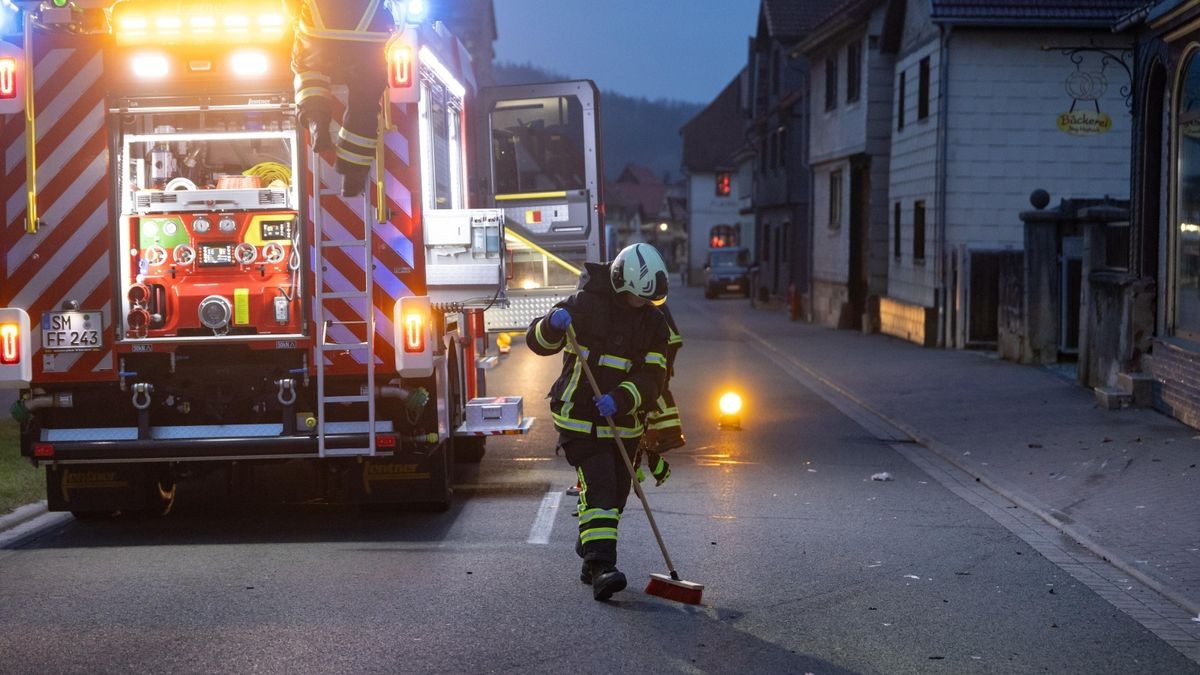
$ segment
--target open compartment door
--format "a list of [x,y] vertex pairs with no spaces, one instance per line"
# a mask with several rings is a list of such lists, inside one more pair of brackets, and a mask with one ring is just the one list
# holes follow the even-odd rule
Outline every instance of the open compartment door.
[[480,91],[476,120],[476,165],[479,177],[474,185],[473,206],[503,210],[505,247],[508,255],[506,302],[497,302],[484,314],[487,331],[525,330],[532,319],[548,311],[553,304],[574,290],[584,262],[605,260],[604,240],[603,173],[600,145],[598,89],[589,80],[485,88]]

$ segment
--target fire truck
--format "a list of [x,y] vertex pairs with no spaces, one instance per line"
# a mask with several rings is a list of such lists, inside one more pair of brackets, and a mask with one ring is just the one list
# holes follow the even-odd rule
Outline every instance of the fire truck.
[[[0,387],[20,391],[11,413],[20,424],[20,453],[45,470],[49,508],[83,517],[120,511],[168,512],[180,482],[223,470],[242,481],[264,466],[299,466],[316,496],[353,503],[423,503],[445,508],[451,499],[454,461],[480,461],[487,436],[527,432],[532,422],[518,397],[485,395],[488,333],[522,329],[573,286],[583,261],[604,258],[597,89],[586,81],[479,89],[467,50],[443,23],[392,2],[395,27],[379,58],[388,75],[369,187],[362,198],[342,197],[331,152],[317,153],[297,118],[290,64],[295,18],[280,0],[121,0],[106,6],[0,1],[14,28],[0,43],[0,157],[4,157],[0,229]],[[341,119],[346,88],[335,86],[335,121]]]

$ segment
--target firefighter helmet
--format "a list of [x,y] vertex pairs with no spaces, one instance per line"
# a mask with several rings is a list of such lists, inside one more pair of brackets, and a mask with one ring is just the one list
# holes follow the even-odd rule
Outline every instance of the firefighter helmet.
[[613,260],[610,273],[612,286],[617,293],[629,293],[658,305],[662,305],[666,299],[668,291],[668,277],[666,265],[658,251],[651,245],[644,243],[635,243],[621,250]]

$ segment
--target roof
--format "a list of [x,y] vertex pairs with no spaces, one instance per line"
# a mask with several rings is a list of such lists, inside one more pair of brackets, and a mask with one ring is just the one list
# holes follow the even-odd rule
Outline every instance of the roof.
[[821,18],[828,16],[831,11],[844,4],[845,0],[762,0],[760,7],[760,29],[765,28],[770,37],[787,41],[804,36],[818,24]]
[[742,74],[738,74],[720,93],[717,97],[680,129],[683,143],[682,166],[690,172],[706,172],[733,168],[735,164],[732,159],[733,154],[745,143],[743,131],[745,123],[739,107],[739,92]]
[[667,187],[654,173],[649,167],[633,164],[627,164],[616,181],[608,185],[606,192],[606,203],[612,201],[619,207],[636,208],[644,220],[657,218],[666,205]]
[[1130,12],[1147,4],[1147,0],[931,0],[932,20],[941,23],[1027,25],[1055,26],[1062,25],[1110,25],[1117,19]]

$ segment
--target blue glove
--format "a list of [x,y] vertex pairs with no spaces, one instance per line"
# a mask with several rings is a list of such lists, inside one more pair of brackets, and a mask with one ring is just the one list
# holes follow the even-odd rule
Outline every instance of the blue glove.
[[549,322],[552,327],[561,331],[565,331],[571,323],[571,317],[567,310],[560,308],[553,310],[549,317]]
[[617,410],[616,402],[611,395],[606,394],[595,399],[596,406],[601,415],[611,417],[616,414]]

